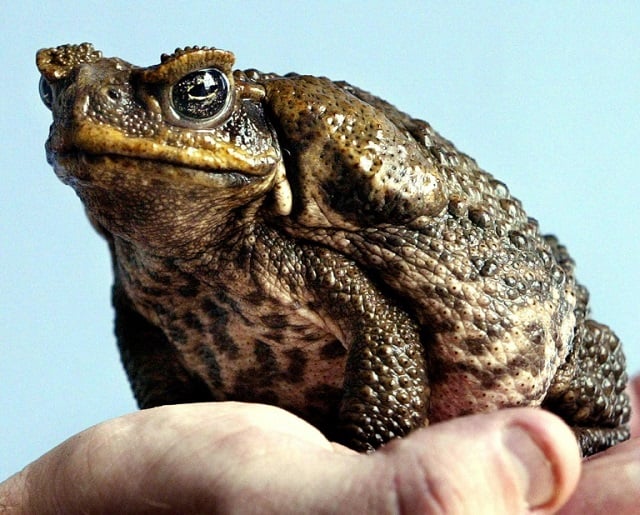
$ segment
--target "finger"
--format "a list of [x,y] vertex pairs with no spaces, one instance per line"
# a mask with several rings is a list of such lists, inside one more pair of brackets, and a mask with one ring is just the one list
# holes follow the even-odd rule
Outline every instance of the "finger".
[[221,506],[229,506],[232,513],[249,498],[253,483],[262,484],[273,475],[269,470],[262,479],[249,476],[244,469],[261,461],[268,450],[281,448],[291,439],[301,449],[333,455],[356,455],[353,451],[331,444],[318,430],[284,410],[264,405],[226,402],[168,406],[140,411],[99,424],[67,440],[0,485],[0,508],[12,508],[21,513],[131,513],[161,511],[186,514],[208,512]]
[[581,477],[577,488],[570,500],[563,508],[561,513],[586,515],[608,513],[619,515],[631,514],[638,514],[638,504],[640,497],[640,439],[635,439],[620,444],[602,453],[595,456],[584,463]]
[[[579,452],[572,432],[558,418],[541,410],[517,410],[463,418],[417,431],[405,439],[394,441],[372,455],[349,455],[315,451],[289,442],[285,461],[275,453],[263,453],[262,457],[243,464],[241,469],[232,471],[227,489],[232,490],[241,484],[233,505],[224,506],[224,510],[255,511],[257,507],[269,513],[321,512],[326,513],[458,513],[481,514],[522,513],[530,510],[539,513],[550,513],[556,510],[568,499],[578,480],[580,464]],[[246,482],[255,486],[247,496]]]
[[416,433],[415,438],[395,442],[374,458],[382,463],[378,469],[387,471],[396,489],[386,500],[405,513],[522,513],[535,510],[540,513],[553,512],[565,502],[575,487],[579,474],[579,454],[573,434],[558,418],[540,410],[507,410],[487,416],[476,416],[459,419]]

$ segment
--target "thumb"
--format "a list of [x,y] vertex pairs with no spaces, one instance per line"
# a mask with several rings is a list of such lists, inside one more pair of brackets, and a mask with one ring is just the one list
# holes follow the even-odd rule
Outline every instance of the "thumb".
[[367,489],[359,495],[346,495],[345,504],[355,500],[366,503],[345,512],[431,513],[490,514],[534,512],[539,513],[552,513],[564,504],[577,484],[580,470],[580,458],[575,438],[569,428],[557,417],[541,410],[525,409],[512,409],[491,414],[465,417],[417,431],[405,439],[392,442],[369,458],[364,483],[352,482],[356,489]]
[[[286,436],[282,430],[273,436],[280,444],[255,446],[252,451],[246,440],[239,441],[241,452],[228,442],[215,454],[226,466],[224,487],[218,483],[218,490],[226,493],[224,502],[218,497],[216,504],[220,511],[275,513],[329,513],[474,514],[553,513],[567,501],[576,486],[580,470],[580,457],[574,434],[559,418],[541,409],[506,409],[490,414],[463,417],[415,431],[403,439],[393,441],[370,455],[358,454],[336,445],[332,448],[313,439],[308,433],[304,439],[290,436],[297,434],[292,418],[283,426],[291,433]],[[228,451],[232,459],[221,457]]]

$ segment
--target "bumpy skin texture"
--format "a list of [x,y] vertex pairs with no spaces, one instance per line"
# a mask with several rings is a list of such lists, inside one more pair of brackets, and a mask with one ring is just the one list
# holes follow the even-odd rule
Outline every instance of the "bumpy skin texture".
[[627,438],[629,413],[624,356],[614,332],[589,318],[587,291],[575,281],[573,261],[553,237],[543,237],[509,190],[422,121],[413,119],[382,100],[348,84],[310,76],[265,74],[254,70],[232,71],[233,55],[222,50],[193,47],[163,56],[159,65],[144,69],[102,55],[85,43],[39,51],[36,62],[42,74],[41,93],[54,118],[46,153],[58,176],[76,190],[97,230],[107,239],[114,260],[116,332],[124,364],[141,408],[168,403],[231,399],[276,404],[304,417],[332,437],[362,451],[374,448],[417,427],[462,415],[514,406],[541,406],[560,414],[574,429],[584,454],[594,453]]

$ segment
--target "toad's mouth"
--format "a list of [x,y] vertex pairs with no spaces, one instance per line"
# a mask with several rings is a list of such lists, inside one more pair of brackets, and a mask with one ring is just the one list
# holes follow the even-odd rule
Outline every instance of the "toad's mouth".
[[143,187],[161,182],[178,184],[186,182],[197,185],[219,188],[235,189],[249,184],[265,177],[248,176],[243,172],[235,170],[212,169],[201,167],[188,166],[166,160],[109,153],[96,154],[77,150],[61,152],[47,152],[47,157],[57,176],[65,183],[75,188],[92,187],[112,187],[116,183],[123,186],[129,183],[133,186]]
[[45,146],[49,163],[53,165],[75,160],[80,162],[84,161],[92,165],[100,161],[124,161],[142,163],[155,163],[154,167],[162,170],[175,169],[210,175],[235,173],[250,177],[262,177],[271,175],[281,160],[279,149],[274,145],[253,149],[247,149],[233,141],[215,140],[201,136],[200,140],[167,142],[162,139],[158,141],[145,137],[133,137],[124,133],[113,127],[79,122],[68,128],[55,121]]

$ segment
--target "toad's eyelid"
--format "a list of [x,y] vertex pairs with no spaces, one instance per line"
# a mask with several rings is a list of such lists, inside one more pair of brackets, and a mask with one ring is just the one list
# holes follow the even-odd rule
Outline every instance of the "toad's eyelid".
[[234,55],[230,52],[218,49],[192,47],[194,48],[179,49],[171,55],[162,55],[162,62],[158,65],[147,68],[140,71],[141,79],[148,83],[157,83],[172,84],[179,80],[186,75],[195,71],[208,68],[216,68],[229,77],[232,73],[232,67],[235,60]]

